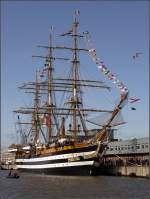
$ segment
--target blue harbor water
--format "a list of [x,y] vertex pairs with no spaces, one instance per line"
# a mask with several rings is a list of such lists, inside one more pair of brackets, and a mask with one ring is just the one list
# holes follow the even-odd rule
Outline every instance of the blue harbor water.
[[117,177],[109,176],[88,177],[68,176],[55,176],[24,173],[20,173],[20,179],[14,179],[6,178],[8,171],[4,171],[0,170],[0,199],[72,199],[70,198],[77,199],[136,199],[150,199],[150,180],[142,178]]

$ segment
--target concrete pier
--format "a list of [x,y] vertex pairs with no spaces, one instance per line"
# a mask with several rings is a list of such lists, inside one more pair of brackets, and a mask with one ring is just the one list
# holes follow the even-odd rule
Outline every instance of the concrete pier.
[[99,170],[100,174],[107,175],[124,176],[141,177],[149,177],[149,166],[138,165],[130,166],[125,166],[127,165],[121,166],[110,166],[102,165]]

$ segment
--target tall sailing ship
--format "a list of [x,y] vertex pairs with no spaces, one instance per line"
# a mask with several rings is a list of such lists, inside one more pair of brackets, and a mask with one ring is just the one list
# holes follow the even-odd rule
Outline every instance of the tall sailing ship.
[[[113,127],[115,118],[117,118],[127,99],[128,95],[128,89],[121,83],[116,81],[116,77],[109,71],[102,61],[96,57],[96,50],[90,47],[89,33],[87,30],[81,34],[77,33],[79,23],[77,15],[75,15],[73,21],[71,29],[67,32],[59,35],[63,37],[68,36],[72,39],[72,46],[57,46],[53,45],[52,31],[49,36],[49,46],[38,46],[47,49],[48,53],[44,56],[40,55],[33,56],[42,59],[45,61],[43,72],[41,75],[37,69],[35,77],[35,82],[31,82],[25,83],[18,88],[24,89],[25,93],[31,93],[33,96],[33,106],[22,108],[13,111],[17,114],[18,119],[17,123],[21,137],[21,142],[12,149],[10,150],[16,152],[16,163],[17,169],[25,171],[48,173],[52,174],[75,175],[95,175],[101,163],[104,152],[107,148],[108,138]],[[91,88],[91,93],[93,88],[108,89],[111,88],[103,83],[105,82],[93,80],[81,79],[80,74],[80,64],[79,53],[82,52],[89,53],[100,70],[107,76],[109,80],[115,80],[120,86],[121,92],[120,99],[117,105],[110,110],[89,108],[84,108],[83,95],[83,88],[87,87]],[[88,129],[87,121],[87,115],[91,112],[101,113],[100,112],[108,113],[109,116],[102,126],[101,123],[95,134],[91,135],[88,133],[93,130]],[[55,77],[55,60],[66,61],[70,60],[70,72],[68,78],[58,77],[60,78]],[[70,59],[61,57],[54,56],[54,52],[58,50],[70,51],[72,55]],[[87,48],[81,48],[78,44],[80,39],[85,39],[87,42]],[[20,114],[29,115],[30,121],[22,121],[20,115]],[[57,99],[62,95],[67,97],[61,101],[61,106],[57,103]],[[22,126],[28,126],[25,132],[22,128]],[[44,73],[45,79],[41,79]]]

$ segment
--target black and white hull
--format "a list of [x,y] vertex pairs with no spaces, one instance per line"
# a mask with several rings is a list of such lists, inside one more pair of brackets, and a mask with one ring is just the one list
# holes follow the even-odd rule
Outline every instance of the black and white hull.
[[97,157],[97,145],[93,146],[81,148],[61,151],[53,154],[48,154],[42,157],[34,157],[26,159],[16,159],[16,165],[19,170],[26,171],[30,172],[51,174],[60,175],[95,175],[99,164],[96,157]]

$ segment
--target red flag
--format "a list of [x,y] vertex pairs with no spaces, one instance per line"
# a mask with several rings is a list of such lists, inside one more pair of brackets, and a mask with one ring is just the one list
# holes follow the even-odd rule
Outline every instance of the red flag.
[[108,74],[108,79],[111,80],[113,80],[114,76],[111,72]]
[[48,127],[51,123],[51,119],[50,116],[45,114],[43,118],[43,124],[47,125]]

